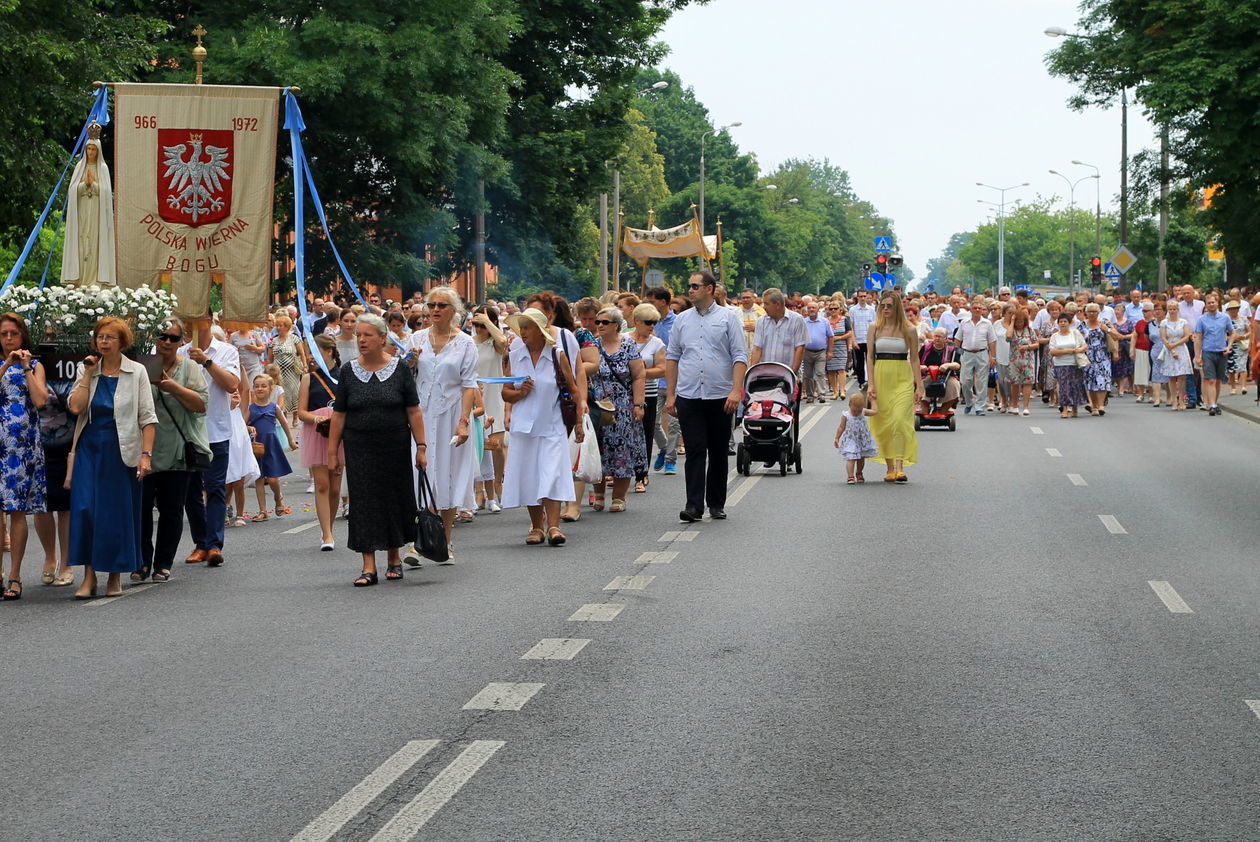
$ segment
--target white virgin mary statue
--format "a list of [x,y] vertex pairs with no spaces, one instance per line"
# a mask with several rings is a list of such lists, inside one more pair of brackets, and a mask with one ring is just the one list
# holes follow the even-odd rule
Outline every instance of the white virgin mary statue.
[[65,225],[61,280],[63,284],[74,286],[115,286],[115,257],[112,183],[100,142],[100,127],[94,124],[89,130],[89,137],[82,156],[75,166],[70,183]]

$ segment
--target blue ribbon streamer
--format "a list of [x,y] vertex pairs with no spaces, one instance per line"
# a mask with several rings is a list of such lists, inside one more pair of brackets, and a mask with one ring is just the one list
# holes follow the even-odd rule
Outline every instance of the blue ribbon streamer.
[[0,289],[0,295],[7,291],[16,279],[29,256],[45,223],[57,196],[74,161],[81,153],[86,143],[89,125],[94,121],[103,126],[110,122],[108,110],[108,88],[103,86],[96,91],[93,105],[76,141],[75,145],[57,183],[27,240],[23,249]]
[[500,377],[489,377],[477,378],[477,382],[484,384],[505,384],[518,385],[529,379],[527,376],[502,376]]
[[[295,269],[298,305],[304,328],[307,323],[308,312],[306,307],[304,243],[305,222],[304,209],[305,188],[309,188],[315,210],[340,272],[358,301],[366,308],[367,303],[354,281],[333,240],[324,209],[301,142],[301,133],[306,128],[297,99],[289,88],[285,88],[285,128],[290,131],[291,157],[293,164],[294,191]],[[331,378],[309,328],[303,331],[308,346],[317,364]],[[412,351],[392,336],[387,337],[400,349],[409,355]]]

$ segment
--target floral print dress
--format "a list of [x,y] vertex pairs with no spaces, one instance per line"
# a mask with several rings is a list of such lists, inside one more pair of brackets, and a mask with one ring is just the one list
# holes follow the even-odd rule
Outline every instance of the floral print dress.
[[1030,327],[1017,332],[1013,331],[1008,337],[1011,343],[1010,361],[1008,374],[1010,383],[1014,385],[1031,385],[1035,382],[1037,359],[1041,349],[1027,350],[1019,350],[1020,346],[1036,344],[1037,335]]
[[3,465],[3,480],[0,484],[0,510],[8,512],[46,512],[45,460],[38,413],[32,401],[26,379],[19,366],[10,366],[0,380],[0,459]]
[[616,406],[615,421],[612,425],[595,427],[600,447],[604,475],[615,478],[631,478],[645,473],[647,469],[646,446],[643,425],[633,417],[632,377],[630,367],[632,361],[641,358],[637,345],[630,335],[622,335],[620,348],[614,353],[609,355],[597,340],[596,345],[600,352],[600,367],[591,379],[591,391],[594,399],[607,399]]
[[1080,330],[1086,341],[1087,349],[1086,354],[1090,363],[1085,372],[1085,391],[1090,392],[1105,392],[1110,390],[1112,382],[1111,365],[1111,354],[1108,348],[1106,331],[1101,326],[1092,328],[1082,323]]

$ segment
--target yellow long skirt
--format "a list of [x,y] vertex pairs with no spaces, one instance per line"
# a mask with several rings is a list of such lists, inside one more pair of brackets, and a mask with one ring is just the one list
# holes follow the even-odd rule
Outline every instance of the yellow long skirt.
[[872,461],[883,462],[891,467],[894,461],[900,459],[905,467],[916,463],[917,455],[917,440],[914,428],[914,382],[907,360],[876,360],[872,378],[877,400],[877,414],[871,417],[869,425],[880,453]]

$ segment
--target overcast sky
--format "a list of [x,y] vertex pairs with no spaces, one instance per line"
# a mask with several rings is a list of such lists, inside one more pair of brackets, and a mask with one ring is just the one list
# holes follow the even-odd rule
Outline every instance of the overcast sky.
[[[1065,104],[1072,86],[1047,74],[1043,56],[1059,42],[1043,34],[1048,25],[1073,29],[1078,14],[1074,0],[879,0],[713,0],[706,6],[691,6],[673,16],[661,38],[672,50],[664,64],[680,74],[718,123],[744,122],[731,132],[742,148],[755,154],[766,173],[786,158],[827,158],[848,171],[856,191],[894,221],[901,251],[919,279],[926,276],[926,261],[940,253],[953,233],[973,228],[996,211],[976,199],[998,201],[998,192],[977,187],[976,181],[1003,187],[1030,182],[1030,187],[1007,192],[1007,199],[1068,195],[1065,182],[1047,171],[1055,168],[1078,179],[1093,171],[1070,163],[1074,158],[1100,167],[1103,209],[1119,204],[1120,108],[1073,113]],[[1138,108],[1129,108],[1129,154],[1154,144],[1154,134]],[[1095,205],[1092,179],[1076,189],[1077,205]]]

